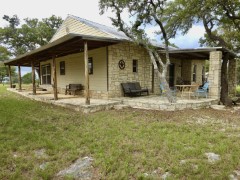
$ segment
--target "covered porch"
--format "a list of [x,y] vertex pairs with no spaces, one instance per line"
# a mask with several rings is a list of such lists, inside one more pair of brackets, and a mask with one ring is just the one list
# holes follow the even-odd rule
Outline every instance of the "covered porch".
[[19,91],[18,89],[13,88],[9,88],[8,90],[34,100],[59,106],[67,108],[85,113],[89,113],[99,111],[106,110],[115,109],[119,110],[125,108],[132,108],[148,110],[156,110],[173,111],[178,110],[193,109],[208,108],[212,105],[216,105],[218,101],[215,99],[206,98],[192,99],[177,97],[177,103],[169,103],[166,97],[157,95],[144,96],[131,98],[132,97],[123,97],[107,99],[91,99],[91,105],[86,105],[84,96],[79,96],[59,94],[58,100],[54,100],[52,93],[44,91],[36,91],[35,95],[32,94],[32,91],[26,89],[26,90]]
[[[79,53],[83,54],[80,56],[75,56],[75,59],[83,61],[81,65],[75,63],[77,61],[71,62],[73,67],[77,67],[73,71],[69,70],[68,73],[73,74],[76,79],[82,78],[82,84],[84,87],[84,95],[85,105],[90,105],[89,72],[89,56],[90,50],[96,50],[101,48],[104,53],[104,57],[101,63],[105,66],[100,70],[105,74],[102,78],[104,81],[104,91],[107,95],[105,99],[109,100],[116,97],[120,98],[122,96],[120,83],[127,81],[140,81],[143,86],[148,88],[155,97],[159,97],[159,81],[154,75],[151,63],[148,56],[143,58],[144,54],[140,54],[143,50],[127,41],[110,38],[106,38],[87,36],[72,34],[68,34],[44,46],[4,63],[10,67],[13,66],[18,66],[18,90],[22,92],[21,71],[21,67],[24,66],[32,67],[32,94],[33,96],[37,95],[37,89],[35,79],[35,70],[40,71],[40,64],[47,61],[51,63],[51,66],[45,67],[45,70],[49,69],[51,75],[50,78],[49,85],[53,93],[52,98],[55,102],[63,95],[59,93],[60,76],[61,70],[61,66],[55,67],[61,63],[59,60],[62,56],[67,59],[66,63],[69,62],[69,55],[73,55]],[[236,85],[236,62],[235,55],[224,48],[218,47],[213,48],[181,49],[173,49],[169,50],[171,63],[169,70],[168,79],[170,86],[174,86],[179,85],[178,78],[182,79],[184,84],[191,84],[193,83],[202,84],[205,79],[205,69],[204,61],[209,60],[209,76],[208,74],[209,89],[208,98],[218,100],[220,99],[221,82],[221,67],[223,54],[229,53],[229,72],[228,76],[229,82],[229,92],[233,91]],[[139,62],[139,69],[140,71],[132,72],[132,61],[136,58]],[[127,67],[123,70],[118,67],[119,63],[124,58]],[[96,78],[95,85],[99,90],[99,86],[103,84],[98,82],[99,78]],[[165,50],[159,50],[159,54],[164,54]],[[187,98],[190,101],[198,101],[200,100]],[[79,74],[80,71],[79,66],[82,66],[82,74]],[[159,100],[159,103],[163,103],[163,99],[155,98]],[[65,78],[67,83],[71,83],[68,78]],[[101,96],[103,91],[98,91]],[[110,92],[113,96],[107,96]],[[182,99],[176,99],[181,103]],[[11,73],[10,75],[10,83],[11,81]],[[57,74],[57,70],[58,68],[58,77]]]
[[[113,38],[109,38],[90,36],[75,34],[70,33],[46,45],[32,51],[19,56],[14,59],[4,62],[10,68],[12,66],[18,66],[18,91],[22,92],[21,67],[25,66],[32,68],[32,94],[33,96],[37,95],[37,88],[35,80],[35,71],[40,75],[40,70],[45,71],[50,74],[49,79],[47,75],[45,80],[40,78],[40,84],[44,83],[48,80],[48,86],[52,88],[53,98],[56,102],[62,94],[59,94],[57,72],[57,66],[56,59],[79,53],[83,53],[83,57],[79,60],[82,60],[84,64],[83,63],[84,73],[84,83],[83,81],[84,88],[84,92],[85,104],[88,105],[90,104],[89,78],[89,74],[92,72],[89,72],[89,51],[100,48],[119,43],[120,40]],[[41,63],[47,62],[46,61],[50,62],[52,66],[41,67]],[[12,80],[10,71],[9,70],[10,87],[12,87]]]

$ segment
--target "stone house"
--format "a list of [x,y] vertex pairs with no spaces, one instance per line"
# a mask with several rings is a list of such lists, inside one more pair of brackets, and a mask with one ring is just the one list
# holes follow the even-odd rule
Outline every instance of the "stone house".
[[[121,32],[109,27],[84,19],[75,16],[69,15],[54,35],[48,44],[18,57],[5,63],[6,65],[13,66],[29,66],[39,71],[40,79],[40,86],[50,91],[55,88],[55,92],[64,93],[66,86],[71,83],[79,83],[85,85],[86,79],[86,74],[85,67],[88,67],[89,79],[89,89],[90,97],[95,98],[101,98],[122,97],[122,91],[120,83],[125,82],[131,82],[135,81],[140,82],[142,87],[147,87],[152,94],[159,94],[159,82],[156,76],[153,72],[153,68],[147,51],[143,48],[134,44]],[[220,79],[222,54],[230,51],[220,47],[213,48],[185,49],[170,49],[170,56],[171,64],[169,67],[167,79],[171,87],[178,84],[180,79],[185,83],[195,83],[202,84],[205,79],[205,61],[210,60],[209,80],[210,84],[209,92],[211,97],[219,99],[221,86]],[[229,79],[230,90],[236,86],[236,62],[232,53],[230,53],[231,60],[228,67],[232,69]],[[160,54],[164,53],[164,48],[159,45],[156,45],[159,49]]]

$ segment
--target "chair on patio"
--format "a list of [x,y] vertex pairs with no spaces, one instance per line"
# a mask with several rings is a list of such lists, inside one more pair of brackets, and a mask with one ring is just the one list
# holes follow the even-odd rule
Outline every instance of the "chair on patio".
[[203,86],[199,88],[195,91],[195,97],[203,97],[207,98],[208,97],[208,93],[209,83],[207,82],[205,82]]
[[[161,96],[166,96],[166,90],[163,85],[164,84],[160,83],[160,90]],[[170,90],[173,96],[176,96],[176,88],[172,87],[170,87]]]

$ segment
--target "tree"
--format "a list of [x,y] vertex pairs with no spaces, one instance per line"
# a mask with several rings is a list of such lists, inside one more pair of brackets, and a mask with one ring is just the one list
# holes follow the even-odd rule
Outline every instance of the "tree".
[[[223,0],[210,0],[212,1],[204,0],[190,0],[192,1],[184,0],[176,0],[170,2],[165,14],[168,19],[166,19],[167,23],[167,30],[171,32],[175,36],[177,33],[177,31],[181,30],[183,34],[187,33],[194,23],[202,23],[204,27],[206,32],[205,37],[200,40],[200,43],[203,45],[220,46],[229,49],[233,51],[239,50],[240,46],[240,0],[231,0],[227,1]],[[228,87],[227,70],[227,66],[229,58],[229,54],[225,53],[223,56],[222,68],[221,81],[222,86],[221,91],[221,102],[226,105],[231,105],[231,101],[228,97]]]
[[[3,63],[4,60],[8,60],[10,55],[10,51],[9,53],[8,51],[5,47],[1,46],[0,47],[0,83],[2,83],[4,79],[4,78],[8,76],[8,69]],[[11,67],[11,71],[12,75],[15,75],[16,77],[16,69],[15,67]]]
[[22,77],[22,83],[27,84],[33,83],[32,82],[32,73],[31,72],[26,74]]
[[[127,36],[135,43],[144,47],[147,51],[150,57],[151,61],[153,65],[155,74],[159,77],[160,82],[166,91],[167,99],[168,97],[169,102],[176,102],[175,98],[172,96],[167,80],[166,81],[167,70],[170,63],[169,53],[168,48],[169,50],[169,40],[172,36],[165,30],[164,23],[164,10],[166,7],[166,0],[146,0],[142,1],[128,0],[99,0],[99,6],[102,14],[106,12],[109,8],[115,13],[115,17],[111,18],[113,26],[115,26]],[[151,26],[154,22],[159,29],[158,33],[162,38],[164,42],[166,52],[165,55],[165,60],[164,62],[158,53],[156,48],[152,44],[144,29],[145,26]],[[131,20],[131,25],[126,25],[128,24],[122,20],[121,13],[126,10],[128,12]]]
[[50,39],[56,31],[59,28],[63,21],[61,17],[52,16],[49,18],[45,18],[40,21],[37,19],[32,19],[28,18],[24,19],[25,23],[20,26],[20,19],[15,15],[11,17],[4,15],[3,19],[8,22],[8,26],[4,27],[5,28],[0,28],[0,42],[3,46],[7,47],[13,56],[17,56],[24,53],[35,49],[40,46],[44,45],[48,43]]

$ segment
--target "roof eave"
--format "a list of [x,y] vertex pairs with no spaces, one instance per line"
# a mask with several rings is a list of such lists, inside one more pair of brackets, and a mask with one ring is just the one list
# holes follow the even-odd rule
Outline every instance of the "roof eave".
[[109,38],[93,36],[88,36],[80,34],[78,34],[70,33],[52,42],[40,47],[36,49],[19,56],[13,59],[5,61],[4,64],[7,65],[14,61],[16,61],[28,56],[30,56],[42,51],[60,44],[72,39],[76,37],[80,37],[78,38],[88,41],[86,40],[91,40],[105,42],[120,42],[125,40],[113,38]]

